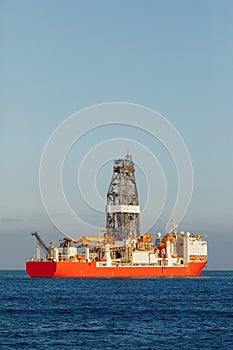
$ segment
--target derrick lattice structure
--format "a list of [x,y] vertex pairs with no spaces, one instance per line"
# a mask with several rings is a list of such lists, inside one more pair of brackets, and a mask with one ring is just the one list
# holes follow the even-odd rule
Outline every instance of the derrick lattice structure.
[[132,156],[127,153],[124,159],[119,159],[115,160],[113,168],[113,173],[109,188],[107,195],[106,218],[106,227],[107,235],[120,241],[128,239],[130,237],[136,237],[140,235],[140,209],[136,184],[134,163],[132,160]]

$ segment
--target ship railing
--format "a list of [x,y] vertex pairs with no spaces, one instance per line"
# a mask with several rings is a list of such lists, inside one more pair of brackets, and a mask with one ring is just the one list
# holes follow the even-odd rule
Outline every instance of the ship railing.
[[153,266],[158,266],[158,263],[148,263],[150,264],[146,263],[133,263],[132,266],[139,266],[146,267],[150,266],[148,267]]
[[45,258],[42,258],[38,259],[33,257],[28,260],[26,261],[31,262],[47,262],[50,261]]
[[98,267],[107,267],[107,266],[109,267],[148,267],[159,266],[158,263],[149,263],[151,264],[145,263],[124,263],[116,262],[118,263],[113,263],[109,266],[107,264],[107,262],[97,262],[96,265]]

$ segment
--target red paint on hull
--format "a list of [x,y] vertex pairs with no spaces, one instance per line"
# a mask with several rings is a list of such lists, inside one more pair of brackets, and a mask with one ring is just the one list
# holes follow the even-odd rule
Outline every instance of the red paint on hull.
[[146,266],[140,267],[136,266],[116,267],[97,267],[95,262],[88,263],[84,262],[36,262],[28,261],[26,264],[26,271],[30,277],[47,277],[80,278],[123,278],[168,277],[196,277],[200,276],[202,270],[206,266],[207,262],[191,262],[186,266],[172,267]]

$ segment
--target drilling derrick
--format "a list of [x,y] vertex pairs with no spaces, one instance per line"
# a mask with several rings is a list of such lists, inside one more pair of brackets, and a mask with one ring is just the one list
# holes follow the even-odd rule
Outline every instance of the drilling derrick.
[[113,173],[109,188],[107,195],[106,218],[106,227],[107,235],[113,237],[117,240],[121,241],[129,238],[130,237],[136,237],[140,235],[140,209],[135,177],[134,171],[135,172],[134,164],[132,160],[132,156],[127,153],[124,159],[119,159],[115,160],[113,168]]

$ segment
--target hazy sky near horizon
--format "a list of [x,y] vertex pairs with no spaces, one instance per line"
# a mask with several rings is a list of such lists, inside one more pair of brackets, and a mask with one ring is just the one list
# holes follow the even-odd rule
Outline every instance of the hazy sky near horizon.
[[[24,262],[34,254],[34,241],[29,232],[39,230],[46,241],[57,240],[62,236],[49,220],[42,203],[39,186],[39,164],[45,144],[56,127],[71,115],[82,109],[97,104],[118,101],[134,103],[154,109],[169,120],[181,135],[191,155],[194,173],[194,191],[189,209],[181,225],[181,229],[207,234],[209,245],[209,269],[233,269],[233,164],[232,160],[233,138],[233,1],[217,1],[167,1],[26,1],[17,1],[1,1],[0,6],[0,39],[1,43],[0,74],[1,103],[0,108],[1,167],[0,238],[0,268],[24,268]],[[82,216],[89,216],[88,206],[83,205],[76,190],[77,170],[83,159],[94,146],[111,138],[131,139],[146,146],[158,159],[165,173],[170,194],[177,188],[177,176],[173,179],[174,165],[165,157],[164,150],[146,135],[131,128],[110,125],[95,130],[75,144],[67,160],[64,172],[64,187],[75,211],[81,205]],[[112,162],[106,158],[106,163],[96,174],[97,191],[104,201],[111,176]],[[147,183],[138,155],[133,153],[134,145],[128,142],[137,163],[138,186],[141,193],[142,207],[146,202]],[[113,157],[119,152],[119,158],[125,154],[127,142],[121,142],[118,149],[112,147]],[[104,213],[96,215],[90,214],[90,221],[96,220],[98,226],[105,226]],[[153,233],[165,229],[165,214],[152,228]],[[147,215],[154,215],[151,206],[147,211]],[[80,129],[84,124],[85,120],[80,119]],[[167,203],[167,214],[172,206]],[[77,233],[84,234],[79,227]]]

